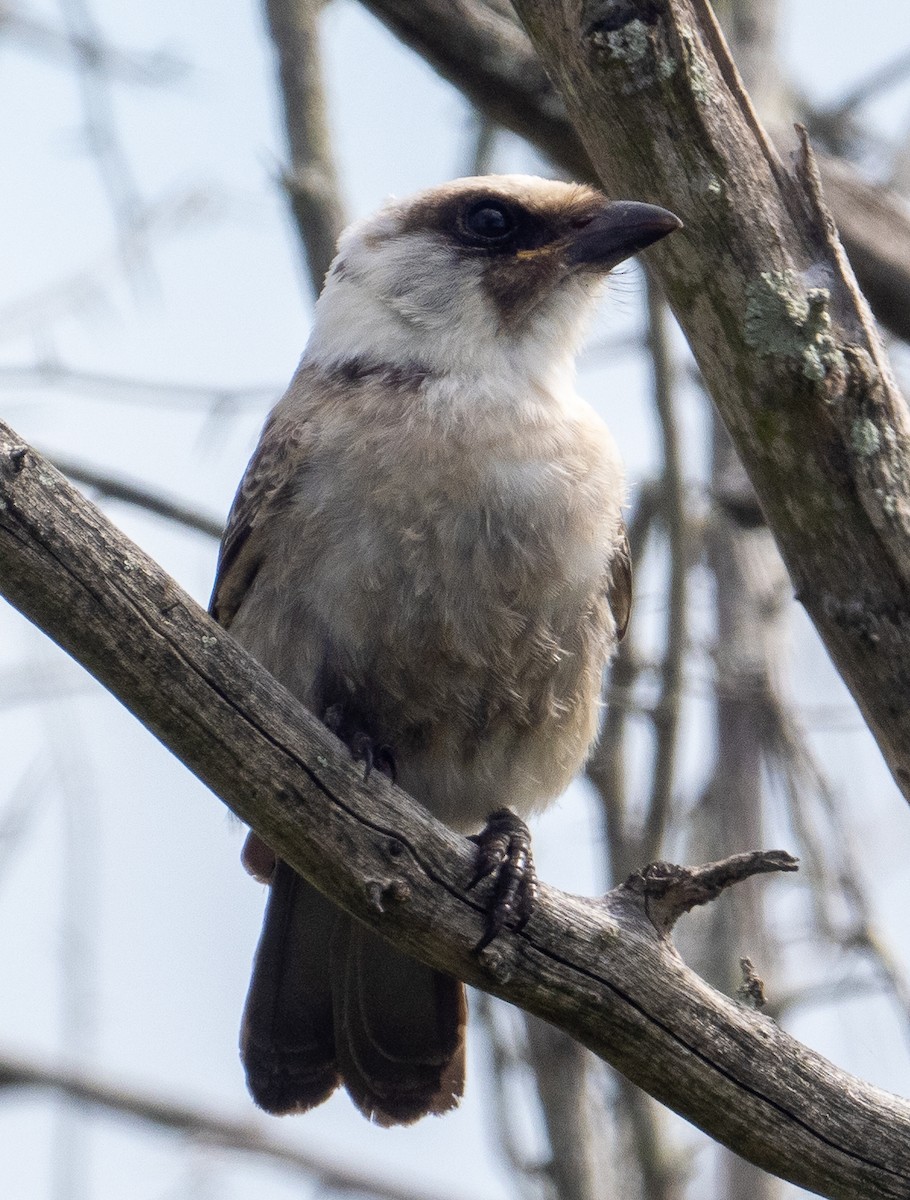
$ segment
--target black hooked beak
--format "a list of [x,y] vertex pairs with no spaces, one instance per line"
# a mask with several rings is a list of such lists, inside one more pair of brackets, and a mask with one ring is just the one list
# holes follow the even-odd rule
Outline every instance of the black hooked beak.
[[602,272],[607,272],[628,258],[682,227],[682,221],[666,209],[643,203],[627,201],[616,201],[606,204],[602,210],[572,236],[566,252],[566,261],[569,266],[588,266]]

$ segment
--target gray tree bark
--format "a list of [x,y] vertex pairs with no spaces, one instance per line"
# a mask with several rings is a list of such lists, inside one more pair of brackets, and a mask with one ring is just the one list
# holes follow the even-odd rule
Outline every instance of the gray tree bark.
[[686,230],[649,255],[764,509],[800,598],[869,723],[901,790],[910,797],[910,421],[871,318],[837,238],[807,145],[793,172],[786,170],[755,116],[706,0],[591,0],[519,0],[516,5],[608,190],[668,206],[685,220]]

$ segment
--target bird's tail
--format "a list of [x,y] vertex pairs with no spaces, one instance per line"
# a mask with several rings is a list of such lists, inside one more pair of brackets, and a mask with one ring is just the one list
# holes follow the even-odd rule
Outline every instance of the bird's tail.
[[240,1047],[249,1089],[259,1107],[276,1114],[306,1111],[325,1100],[342,1081],[361,1112],[380,1125],[408,1124],[430,1113],[443,1113],[456,1106],[463,1092],[466,1006],[464,985],[407,957],[329,903],[285,863],[277,861],[243,1019]]

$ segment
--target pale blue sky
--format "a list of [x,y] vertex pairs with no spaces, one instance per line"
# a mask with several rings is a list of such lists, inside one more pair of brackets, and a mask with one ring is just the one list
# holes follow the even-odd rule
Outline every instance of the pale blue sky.
[[[111,42],[140,51],[166,47],[192,65],[189,75],[166,90],[114,85],[115,115],[130,164],[145,200],[190,193],[203,197],[183,228],[154,240],[138,282],[125,282],[111,253],[113,230],[95,166],[80,149],[78,89],[70,72],[3,41],[0,81],[0,369],[54,356],[71,368],[161,382],[283,388],[306,339],[309,303],[301,288],[297,249],[273,182],[283,155],[270,58],[257,7],[214,0],[139,5],[97,0],[95,16]],[[37,813],[28,839],[6,868],[0,845],[0,1045],[52,1055],[61,1042],[61,953],[74,903],[62,866],[68,845],[86,866],[75,922],[88,928],[91,1063],[113,1078],[250,1115],[235,1050],[238,1020],[264,896],[237,863],[241,835],[221,805],[110,698],[88,685],[43,716],[34,705],[0,710],[4,794],[50,739],[62,748],[32,806]],[[367,211],[392,192],[402,194],[464,171],[470,118],[462,101],[350,0],[337,0],[325,23],[330,96],[345,192],[352,216]],[[141,479],[224,515],[269,402],[263,394],[228,415],[165,393],[156,405],[89,389],[26,386],[0,376],[0,413],[34,443]],[[881,870],[875,893],[882,921],[910,959],[904,930],[910,819],[819,649],[796,616],[795,669],[801,701],[844,711],[847,729],[819,742],[836,781],[851,798],[857,839]],[[311,1115],[276,1125],[283,1135],[428,1179],[461,1183],[486,1200],[510,1194],[483,1127],[482,1068],[474,1061],[468,1099],[456,1115],[403,1132],[369,1128],[342,1095]],[[89,1126],[84,1200],[168,1200],[194,1189],[197,1170],[219,1200],[281,1200],[307,1193],[291,1176],[100,1119]],[[828,99],[910,43],[910,19],[904,0],[866,0],[861,21],[848,0],[783,0],[785,62],[813,98]],[[907,1052],[884,1004],[865,1004],[797,1021],[794,1031],[850,1069],[893,1089],[910,1090]],[[7,1195],[14,1200],[49,1200],[54,1116],[45,1098],[0,1097],[0,1139]],[[655,455],[645,372],[626,358],[584,372],[582,385],[613,425],[633,481],[648,472]],[[572,851],[588,834],[586,799],[578,788],[535,830],[539,869],[546,880],[582,893],[598,888],[598,847]],[[214,567],[215,544],[113,503],[110,516],[205,603]],[[28,662],[30,675],[83,683],[78,669],[5,608],[0,611],[0,671]],[[637,327],[642,289],[634,270],[613,288],[598,333]],[[889,136],[910,126],[910,89],[904,86],[870,108],[868,115]],[[694,477],[703,459],[702,431],[694,400],[684,411]],[[532,158],[507,138],[499,167],[534,167]],[[87,273],[96,285],[61,303],[57,284]],[[59,21],[57,6],[47,0],[31,10]],[[693,725],[690,770],[698,771],[698,730]],[[66,836],[65,812],[76,814],[79,833]]]

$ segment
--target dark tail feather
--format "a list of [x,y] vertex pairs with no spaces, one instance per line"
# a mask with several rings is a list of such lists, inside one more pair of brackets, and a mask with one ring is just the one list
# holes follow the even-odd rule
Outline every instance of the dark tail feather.
[[341,914],[336,925],[332,948],[332,987],[335,1009],[335,1033],[338,1064],[348,1092],[362,1113],[380,1125],[410,1124],[425,1115],[444,1113],[457,1106],[464,1090],[466,1001],[464,985],[403,955],[367,929]]
[[305,1111],[324,1101],[341,1082],[336,1059],[330,970],[330,946],[339,911],[280,859],[276,864],[244,1013],[241,1031],[241,1054],[249,1090],[256,1103],[269,1113],[280,1114]]

